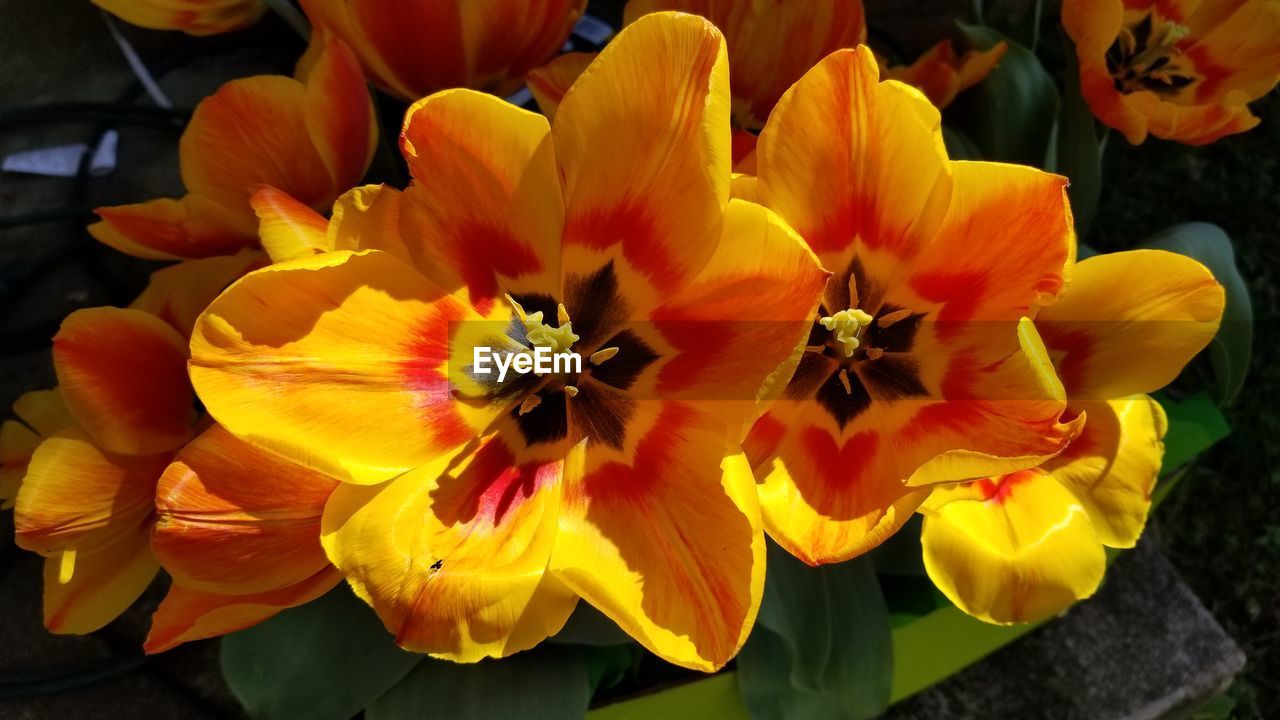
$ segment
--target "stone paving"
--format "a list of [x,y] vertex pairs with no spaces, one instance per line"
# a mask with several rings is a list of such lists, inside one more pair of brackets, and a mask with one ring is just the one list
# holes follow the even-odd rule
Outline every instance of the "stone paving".
[[[1245,658],[1194,597],[1152,543],[1120,559],[1098,597],[947,682],[891,710],[892,718],[1153,718],[1178,716],[1225,685],[1241,668]],[[142,662],[138,648],[163,587],[157,584],[139,606],[102,631],[88,637],[54,637],[40,626],[39,559],[12,546],[11,516],[0,513],[0,681],[89,667],[115,673],[99,683],[17,699],[0,699],[0,720],[57,720],[63,718],[234,719],[243,715],[219,677],[216,642],[194,643]],[[21,392],[54,384],[47,343],[62,316],[79,307],[127,303],[156,265],[127,258],[97,245],[80,229],[84,221],[70,220],[0,230],[0,408],[6,408]],[[0,0],[0,112],[40,102],[114,101],[133,79],[98,15],[86,0]],[[259,72],[287,72],[299,49],[282,26],[263,26],[234,39],[200,40],[208,51],[168,75],[161,83],[179,107],[190,107],[228,78]],[[120,144],[121,171],[90,183],[83,205],[120,203],[179,193],[175,130],[123,126]],[[74,199],[69,180],[0,175],[0,218],[67,207]],[[0,154],[47,145],[86,141],[92,122],[0,127]],[[126,30],[145,58],[164,58],[191,41],[182,36]]]

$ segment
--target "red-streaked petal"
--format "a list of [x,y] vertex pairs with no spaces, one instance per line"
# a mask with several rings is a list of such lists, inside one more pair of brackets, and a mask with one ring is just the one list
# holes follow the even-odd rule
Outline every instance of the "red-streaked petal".
[[173,450],[191,437],[194,418],[193,395],[186,373],[186,340],[164,321],[140,309],[92,308],[77,311],[66,318],[54,340],[54,362],[62,397],[79,424],[103,449],[117,454],[144,455]]
[[566,475],[565,500],[551,566],[557,577],[654,653],[672,663],[709,672],[728,663],[744,642],[758,611],[764,579],[764,543],[754,485],[746,459],[736,447],[736,432],[711,412],[683,403],[640,402],[631,424],[639,438],[630,453],[616,452],[604,444],[589,445],[585,467]]
[[226,595],[195,590],[176,584],[172,585],[152,618],[152,622],[144,647],[147,654],[154,654],[164,652],[186,642],[219,636],[253,626],[273,616],[282,610],[304,604],[320,597],[341,582],[342,576],[336,569],[326,568],[298,584],[270,592],[246,595]]
[[320,543],[320,522],[326,500],[339,482],[243,442],[216,424],[182,449],[162,475],[156,493],[157,520],[152,536],[153,552],[175,581],[187,589],[229,595],[252,595],[276,591],[305,581],[330,566]]
[[645,282],[665,291],[676,288],[703,265],[713,250],[729,193],[731,156],[729,114],[728,66],[723,37],[708,21],[692,16],[659,13],[642,18],[620,32],[562,99],[553,128],[557,159],[564,184],[566,215],[564,275],[590,274],[612,259],[620,276],[636,274]]

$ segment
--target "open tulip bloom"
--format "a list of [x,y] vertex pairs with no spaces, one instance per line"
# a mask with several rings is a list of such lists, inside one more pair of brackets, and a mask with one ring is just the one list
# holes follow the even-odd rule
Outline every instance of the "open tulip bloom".
[[[447,26],[451,43],[421,43],[371,0],[301,0],[316,30],[296,78],[262,76],[230,82],[198,107],[180,144],[185,197],[99,209],[92,235],[136,257],[174,260],[128,308],[87,308],[67,317],[53,342],[58,388],[25,394],[0,430],[0,506],[14,509],[17,544],[45,557],[45,624],[56,633],[91,633],[123,613],[163,569],[173,579],[145,642],[148,653],[246,628],[348,583],[404,649],[463,664],[514,655],[558,634],[581,601],[593,606],[654,655],[690,669],[715,672],[736,656],[756,623],[765,584],[766,537],[810,566],[844,562],[873,551],[919,513],[924,571],[964,613],[994,625],[1039,621],[1094,593],[1106,568],[1105,548],[1132,548],[1147,522],[1168,420],[1154,397],[1217,335],[1227,297],[1211,272],[1189,256],[1144,249],[1078,260],[1067,178],[1026,166],[949,158],[939,108],[995,70],[1009,46],[958,55],[945,40],[909,67],[890,67],[866,46],[861,2],[821,3],[822,25],[800,3],[630,0],[626,27],[597,55],[564,55],[528,78],[545,117],[480,91],[508,92],[558,49],[586,3],[400,3],[416,22]],[[1276,57],[1246,64],[1244,54],[1274,45],[1243,26],[1278,24],[1275,0],[1210,4],[1066,0],[1063,16],[1078,53],[1083,96],[1101,120],[1137,143],[1148,133],[1203,144],[1257,123],[1245,105],[1276,83]],[[208,34],[250,23],[264,10],[258,2],[167,3],[96,2],[139,24]],[[398,141],[412,180],[406,188],[361,185],[379,134],[366,80],[412,103]],[[495,32],[510,6],[523,8],[517,39]]]

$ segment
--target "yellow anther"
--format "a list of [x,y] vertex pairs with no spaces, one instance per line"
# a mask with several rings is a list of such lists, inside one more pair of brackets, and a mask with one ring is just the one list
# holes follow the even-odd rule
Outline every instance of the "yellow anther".
[[[1145,48],[1130,61],[1129,66],[1133,68],[1145,69],[1162,58],[1171,54],[1175,49],[1175,45],[1190,34],[1190,28],[1173,22],[1163,22],[1155,29]],[[1131,47],[1136,46],[1136,40],[1130,38]]]
[[568,397],[572,398],[577,396],[579,392],[578,388],[572,385],[566,385],[564,388],[564,392]]
[[589,358],[590,363],[593,365],[600,365],[617,355],[619,351],[619,347],[609,347],[600,350],[592,354]]
[[534,394],[527,397],[521,405],[519,409],[519,415],[524,415],[531,411],[541,404],[541,396]]
[[819,323],[834,334],[836,340],[842,347],[845,357],[851,357],[860,345],[859,335],[862,329],[871,323],[873,319],[871,315],[859,309],[853,309],[840,311],[831,316],[820,318]]
[[549,348],[553,352],[568,350],[580,337],[574,333],[567,312],[562,304],[558,306],[559,327],[553,327],[543,323],[543,312],[526,313],[522,306],[508,294],[506,298],[526,328],[526,339],[536,347],[540,346]]
[[881,316],[877,319],[877,325],[882,328],[887,328],[900,321],[907,318],[912,314],[910,309],[903,309],[885,314]]
[[59,566],[58,583],[64,585],[70,582],[73,576],[77,551],[74,549],[64,550],[61,556]]

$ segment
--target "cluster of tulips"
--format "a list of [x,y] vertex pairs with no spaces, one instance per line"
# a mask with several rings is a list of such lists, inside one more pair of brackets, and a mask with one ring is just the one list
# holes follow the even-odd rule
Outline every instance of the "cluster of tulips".
[[[171,261],[130,306],[82,309],[66,317],[52,344],[58,387],[22,395],[0,434],[0,500],[13,509],[17,545],[44,556],[44,623],[55,633],[94,632],[132,605],[162,569],[172,581],[145,642],[148,653],[246,628],[348,583],[404,649],[458,662],[511,656],[557,634],[580,602],[589,603],[652,653],[683,667],[714,672],[733,658],[752,631],[766,581],[766,538],[811,566],[846,561],[876,549],[918,513],[923,564],[935,586],[963,612],[998,625],[1042,620],[1093,594],[1104,576],[1107,548],[1132,548],[1143,530],[1162,461],[1166,414],[1152,397],[1216,336],[1224,308],[1223,286],[1195,259],[1159,249],[1131,250],[1079,259],[1067,178],[1026,166],[949,158],[939,111],[999,67],[1008,46],[958,52],[945,40],[913,63],[898,64],[870,49],[860,0],[630,0],[622,28],[598,54],[558,54],[587,2],[301,0],[312,33],[295,75],[233,79],[197,106],[179,147],[186,196],[99,209],[92,236],[134,257]],[[1257,124],[1247,106],[1280,80],[1280,3],[1273,0],[1064,0],[1061,21],[1076,50],[1080,92],[1099,121],[1135,143],[1154,137],[1201,145]],[[93,0],[129,23],[205,35],[248,26],[275,4],[254,0]],[[404,187],[361,185],[381,140],[369,86],[409,103],[398,143],[412,180]],[[474,347],[521,355],[545,346],[589,357],[581,372],[494,378],[471,367]],[[501,98],[527,84],[541,112],[527,111]]]

